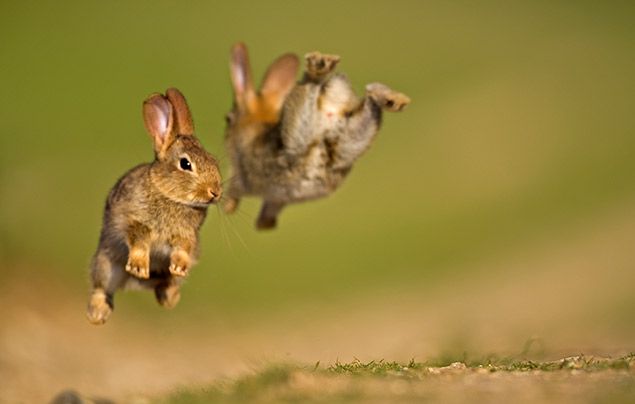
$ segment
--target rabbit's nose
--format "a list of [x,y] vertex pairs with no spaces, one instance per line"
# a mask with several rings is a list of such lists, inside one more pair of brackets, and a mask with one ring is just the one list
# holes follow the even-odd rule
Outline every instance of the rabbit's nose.
[[208,188],[207,193],[210,201],[216,201],[220,197],[221,191],[219,190],[215,191],[214,189],[210,188]]

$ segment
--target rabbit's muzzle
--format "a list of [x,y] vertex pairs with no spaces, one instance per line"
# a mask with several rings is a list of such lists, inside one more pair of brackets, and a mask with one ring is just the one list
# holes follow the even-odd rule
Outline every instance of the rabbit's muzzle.
[[208,188],[207,191],[208,203],[211,204],[218,202],[222,194],[222,189],[221,191],[220,187],[216,189],[212,188]]

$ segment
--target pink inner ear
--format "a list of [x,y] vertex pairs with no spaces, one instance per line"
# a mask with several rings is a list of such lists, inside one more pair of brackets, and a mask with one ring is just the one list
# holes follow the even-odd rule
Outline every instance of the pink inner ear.
[[243,70],[239,63],[237,63],[234,60],[231,66],[234,82],[236,89],[240,90],[244,89],[245,81]]
[[238,44],[234,45],[231,51],[231,60],[230,67],[235,93],[242,95],[252,90],[252,87],[250,74],[250,68],[249,59],[245,45],[239,42]]
[[167,131],[168,120],[164,110],[159,112],[158,117],[158,128],[160,132],[161,137],[164,138]]
[[156,102],[150,105],[152,112],[149,117],[150,121],[152,135],[159,138],[161,142],[165,139],[168,129],[168,115],[169,111],[166,111],[166,105],[162,102]]
[[246,78],[245,71],[244,67],[238,64],[234,64],[232,67],[234,86],[235,91],[239,94],[243,94],[246,90]]
[[168,133],[170,124],[171,106],[165,98],[161,97],[153,105],[156,109],[155,124],[158,132],[157,135],[164,141]]
[[165,137],[168,130],[170,114],[171,114],[171,107],[169,103],[165,98],[161,98],[157,106],[159,110],[157,118],[157,123],[158,127],[161,132],[161,136]]
[[159,94],[155,94],[149,98],[144,103],[144,121],[146,128],[151,136],[155,139],[155,147],[160,146],[164,143],[171,130],[171,117],[172,111],[171,106],[165,98]]

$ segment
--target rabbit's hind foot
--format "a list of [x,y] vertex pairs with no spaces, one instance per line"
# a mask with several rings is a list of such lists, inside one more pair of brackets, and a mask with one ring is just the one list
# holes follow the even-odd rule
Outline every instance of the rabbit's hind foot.
[[90,323],[96,325],[100,325],[105,323],[113,311],[113,305],[112,296],[105,293],[105,291],[101,289],[95,289],[90,296],[87,312],[87,317]]
[[366,86],[366,90],[367,96],[373,100],[377,105],[383,109],[393,112],[398,112],[403,110],[411,101],[409,97],[402,93],[393,90],[389,87],[380,83],[371,83]]
[[323,54],[316,51],[305,54],[305,58],[307,63],[307,75],[314,80],[320,80],[334,70],[341,58],[337,55]]
[[162,284],[155,288],[155,295],[158,303],[162,306],[168,309],[172,309],[176,306],[180,299],[180,289],[179,285],[170,284],[166,285]]

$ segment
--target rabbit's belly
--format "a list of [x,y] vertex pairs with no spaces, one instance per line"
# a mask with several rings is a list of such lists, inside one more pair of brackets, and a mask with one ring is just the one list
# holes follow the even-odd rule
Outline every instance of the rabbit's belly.
[[297,202],[324,197],[333,192],[342,182],[348,171],[331,167],[326,142],[316,142],[309,150],[307,154],[294,160],[290,160],[288,156],[280,155],[279,151],[267,150],[266,157],[250,160],[241,161],[236,171],[245,195],[259,195],[270,201],[291,202]]
[[292,195],[294,200],[300,201],[305,200],[314,199],[326,196],[335,191],[343,181],[344,176],[337,173],[333,173],[326,171],[323,176],[318,177],[311,179],[302,179]]
[[301,166],[301,170],[295,175],[295,179],[291,183],[288,192],[292,201],[299,201],[313,199],[323,197],[328,195],[337,189],[342,182],[346,173],[340,170],[333,170],[327,157],[328,153],[324,142],[317,147],[315,147]]
[[132,276],[127,276],[126,280],[121,289],[128,290],[138,290],[153,289],[161,283],[162,278],[158,277],[152,277],[149,279],[142,279]]
[[331,171],[325,167],[315,167],[288,179],[284,182],[282,186],[274,187],[267,192],[267,199],[291,202],[299,202],[324,197],[335,191],[343,181],[344,175]]
[[290,195],[292,201],[300,201],[314,199],[326,196],[327,195],[332,192],[332,188],[326,185],[322,179],[305,180],[303,179],[297,184],[298,186],[291,190]]

